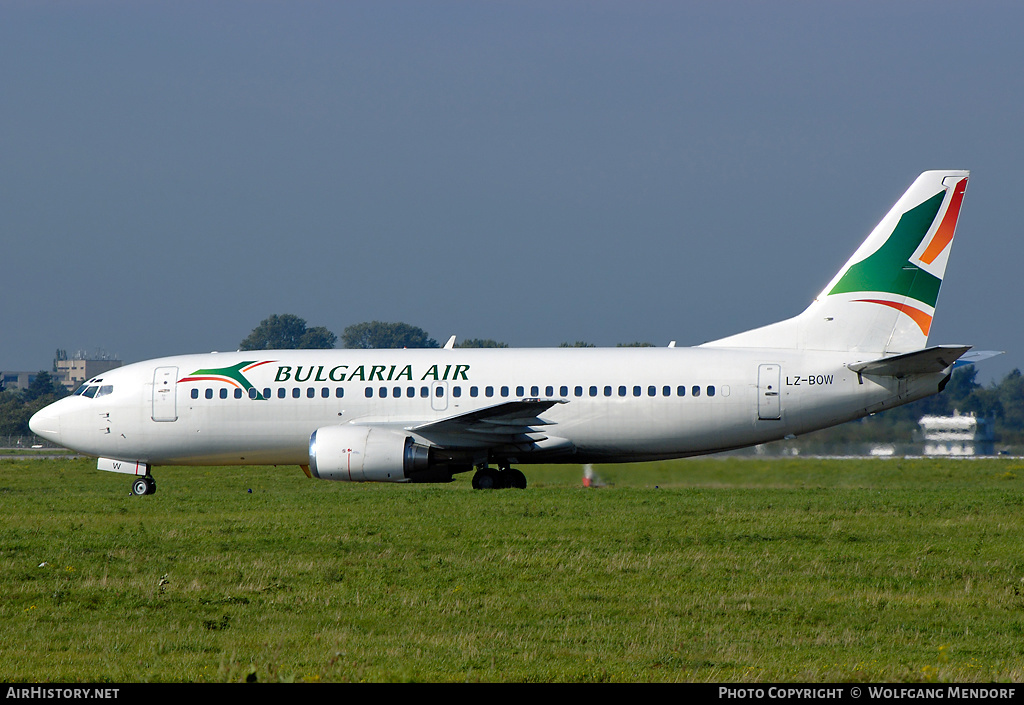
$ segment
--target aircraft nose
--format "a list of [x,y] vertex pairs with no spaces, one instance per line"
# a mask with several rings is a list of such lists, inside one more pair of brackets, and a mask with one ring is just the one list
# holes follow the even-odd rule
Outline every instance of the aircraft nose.
[[29,426],[33,433],[55,444],[60,444],[60,416],[54,409],[55,404],[51,404],[35,413],[29,420]]

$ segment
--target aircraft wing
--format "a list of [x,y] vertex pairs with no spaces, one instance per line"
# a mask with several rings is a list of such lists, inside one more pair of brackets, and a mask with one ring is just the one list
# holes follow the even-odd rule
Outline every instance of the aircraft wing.
[[943,345],[870,361],[848,364],[848,368],[860,374],[883,376],[904,377],[916,374],[940,373],[950,367],[969,350],[972,346],[952,345]]
[[536,443],[548,439],[539,428],[552,424],[538,416],[556,404],[568,403],[563,399],[551,398],[529,398],[507,402],[406,428],[423,436],[438,437],[449,437],[458,436],[465,443],[482,446],[503,445],[525,443]]

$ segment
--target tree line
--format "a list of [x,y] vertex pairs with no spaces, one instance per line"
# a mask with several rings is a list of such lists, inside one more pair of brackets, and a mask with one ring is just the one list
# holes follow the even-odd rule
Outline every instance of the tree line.
[[[305,320],[293,314],[275,314],[262,321],[239,345],[239,350],[304,349],[328,349],[335,348],[340,338],[325,327],[308,327]],[[437,348],[441,345],[422,328],[401,322],[370,321],[350,325],[343,330],[340,340],[342,348],[352,349]],[[455,348],[509,348],[507,343],[490,339],[471,338],[456,341]],[[597,347],[593,344],[583,341],[562,342],[559,347]],[[619,343],[619,347],[654,346],[650,342]]]
[[47,371],[39,371],[26,389],[0,389],[0,437],[17,436],[27,436],[31,434],[28,424],[29,419],[35,412],[69,393],[56,376]]

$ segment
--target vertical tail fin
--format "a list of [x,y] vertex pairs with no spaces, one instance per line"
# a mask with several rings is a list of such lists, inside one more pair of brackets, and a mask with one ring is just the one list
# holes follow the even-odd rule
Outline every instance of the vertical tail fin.
[[969,175],[968,171],[927,171],[919,176],[809,307],[797,317],[707,344],[711,346],[749,347],[773,347],[885,353],[917,351],[926,345],[959,214]]

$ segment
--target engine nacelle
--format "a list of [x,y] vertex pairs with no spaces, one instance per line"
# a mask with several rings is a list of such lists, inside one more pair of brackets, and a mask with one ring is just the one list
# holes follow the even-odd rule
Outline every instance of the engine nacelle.
[[431,481],[447,481],[451,479],[450,472],[444,478],[432,479],[429,448],[414,442],[412,438],[405,434],[371,426],[326,426],[318,429],[311,434],[309,446],[309,469],[316,478],[350,482],[402,482],[420,479]]

